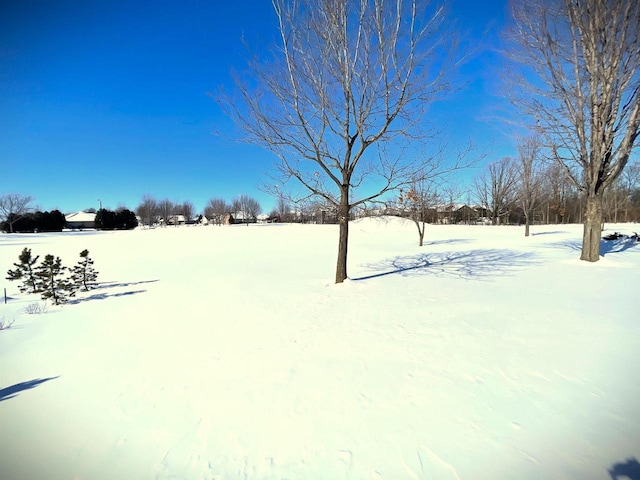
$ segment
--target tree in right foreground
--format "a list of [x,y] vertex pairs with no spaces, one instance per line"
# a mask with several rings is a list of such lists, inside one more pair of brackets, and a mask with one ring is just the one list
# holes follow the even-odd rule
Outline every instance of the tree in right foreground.
[[586,208],[581,259],[593,262],[599,260],[603,193],[619,178],[635,146],[640,129],[640,2],[627,0],[519,0],[514,3],[513,14],[516,23],[512,33],[517,49],[513,56],[528,68],[515,82],[524,89],[522,94],[514,98],[514,103],[530,116],[552,150],[555,160],[561,164],[585,198]]

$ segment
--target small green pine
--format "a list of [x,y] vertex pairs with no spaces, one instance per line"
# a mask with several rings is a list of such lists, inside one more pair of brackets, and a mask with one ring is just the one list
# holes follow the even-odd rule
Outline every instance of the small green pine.
[[8,270],[6,279],[11,281],[22,280],[23,284],[19,288],[20,292],[35,293],[39,291],[33,268],[38,260],[39,256],[32,258],[30,249],[24,248],[22,252],[19,256],[20,263],[16,263],[12,264],[17,268],[14,270]]

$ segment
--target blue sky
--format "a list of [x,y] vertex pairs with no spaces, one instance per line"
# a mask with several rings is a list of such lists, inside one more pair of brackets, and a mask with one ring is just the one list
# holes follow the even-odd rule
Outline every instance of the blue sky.
[[[262,149],[228,140],[237,134],[231,121],[224,115],[209,94],[231,86],[230,70],[244,68],[247,52],[242,40],[243,35],[250,45],[266,45],[274,39],[275,20],[270,0],[223,1],[213,0],[160,1],[24,0],[0,2],[0,193],[30,194],[41,209],[57,208],[66,213],[97,206],[99,198],[107,209],[123,205],[134,210],[144,193],[178,202],[190,200],[200,212],[211,197],[221,197],[229,201],[243,193],[259,199],[264,211],[269,212],[276,202],[258,189],[275,163],[273,157]],[[501,101],[495,69],[501,57],[490,49],[507,14],[506,1],[454,0],[451,11],[474,42],[485,42],[461,73],[470,83],[464,91],[432,108],[433,121],[443,126],[455,143],[470,138],[482,145],[493,145],[489,160],[515,153],[512,142],[488,112]],[[468,181],[477,171],[466,172],[462,181]]]

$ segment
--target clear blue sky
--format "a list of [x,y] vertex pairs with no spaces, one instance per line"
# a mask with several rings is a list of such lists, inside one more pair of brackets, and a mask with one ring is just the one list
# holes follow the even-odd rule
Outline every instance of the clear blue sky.
[[[219,0],[151,1],[121,0],[7,0],[0,3],[0,193],[30,194],[41,209],[57,208],[66,213],[97,206],[99,198],[107,209],[123,205],[134,210],[144,193],[178,202],[191,200],[200,212],[210,197],[221,197],[229,201],[243,193],[257,198],[267,213],[274,206],[274,200],[258,190],[275,159],[262,149],[229,141],[213,132],[234,136],[234,127],[208,94],[231,85],[230,68],[243,68],[247,54],[242,41],[243,34],[251,45],[264,45],[273,40],[275,21],[270,0],[223,1]],[[471,82],[467,90],[433,109],[434,120],[444,125],[456,141],[469,137],[484,145],[493,142],[492,160],[514,152],[512,142],[500,133],[501,126],[487,114],[499,99],[499,86],[493,69],[501,57],[484,46],[462,72]],[[452,10],[464,30],[468,30],[477,42],[490,23],[485,43],[491,46],[506,16],[506,0],[455,0]]]

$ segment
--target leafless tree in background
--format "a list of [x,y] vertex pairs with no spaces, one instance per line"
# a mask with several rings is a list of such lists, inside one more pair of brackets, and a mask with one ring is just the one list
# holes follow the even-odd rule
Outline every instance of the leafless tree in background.
[[290,220],[290,214],[291,206],[284,195],[278,195],[276,202],[275,213],[279,218],[281,222],[286,222]]
[[215,224],[220,225],[222,224],[225,214],[231,212],[232,208],[231,206],[227,204],[225,200],[220,198],[211,198],[207,204],[204,211],[204,215],[210,220],[212,220]]
[[247,224],[252,221],[260,214],[262,210],[260,205],[258,201],[251,197],[243,194],[233,200],[232,205],[232,209],[234,213],[242,215],[242,221]]
[[513,99],[523,112],[535,120],[537,129],[545,136],[549,146],[553,147],[556,160],[563,165],[572,180],[584,195],[586,204],[581,260],[593,262],[599,260],[602,218],[602,200],[605,190],[611,186],[621,174],[635,145],[640,125],[640,2],[629,0],[518,0],[513,3],[513,15],[516,22],[512,38],[519,49],[515,57],[528,68],[518,82],[525,93]]
[[432,182],[421,180],[413,183],[406,192],[401,191],[398,200],[396,209],[401,216],[409,218],[413,221],[417,228],[419,237],[419,246],[423,247],[426,223],[437,221],[437,207],[440,202],[440,198],[437,193],[436,185]]
[[162,219],[163,223],[161,224],[166,227],[170,218],[175,212],[175,205],[170,199],[164,199],[159,201],[157,205],[158,210],[158,214]]
[[441,157],[427,154],[420,142],[432,141],[433,131],[425,132],[425,113],[430,104],[450,90],[450,68],[458,59],[450,53],[456,47],[453,35],[444,33],[446,22],[443,7],[427,0],[272,0],[279,25],[280,45],[271,61],[257,61],[251,64],[250,81],[238,80],[238,89],[243,101],[228,98],[222,100],[223,106],[244,132],[246,141],[265,147],[277,156],[281,186],[294,179],[308,194],[322,199],[338,210],[339,239],[335,281],[341,284],[347,277],[348,229],[351,209],[441,168]]
[[624,193],[625,203],[625,222],[629,222],[629,211],[632,204],[632,196],[635,190],[640,189],[640,161],[636,160],[635,162],[626,166],[620,177],[620,184]]
[[508,215],[510,206],[514,202],[516,191],[517,177],[514,161],[509,157],[505,157],[499,161],[489,164],[486,170],[481,176],[476,178],[474,184],[476,197],[481,206],[491,211],[492,224],[496,225],[500,223],[502,218]]
[[176,207],[176,213],[185,216],[185,222],[189,222],[194,218],[195,212],[195,208],[192,202],[188,201],[184,201],[182,204]]
[[10,233],[13,233],[13,224],[32,210],[31,204],[33,200],[30,196],[18,194],[7,194],[0,196],[0,219],[6,221],[9,226]]
[[529,236],[530,230],[531,216],[539,206],[541,201],[542,178],[542,145],[537,137],[522,138],[518,143],[518,148],[519,156],[516,165],[516,173],[518,181],[516,186],[517,190],[517,194],[525,219],[525,236]]
[[158,203],[156,199],[149,194],[145,194],[142,199],[141,202],[136,209],[136,213],[142,220],[143,224],[147,224],[150,228],[155,222],[156,218],[158,214]]

